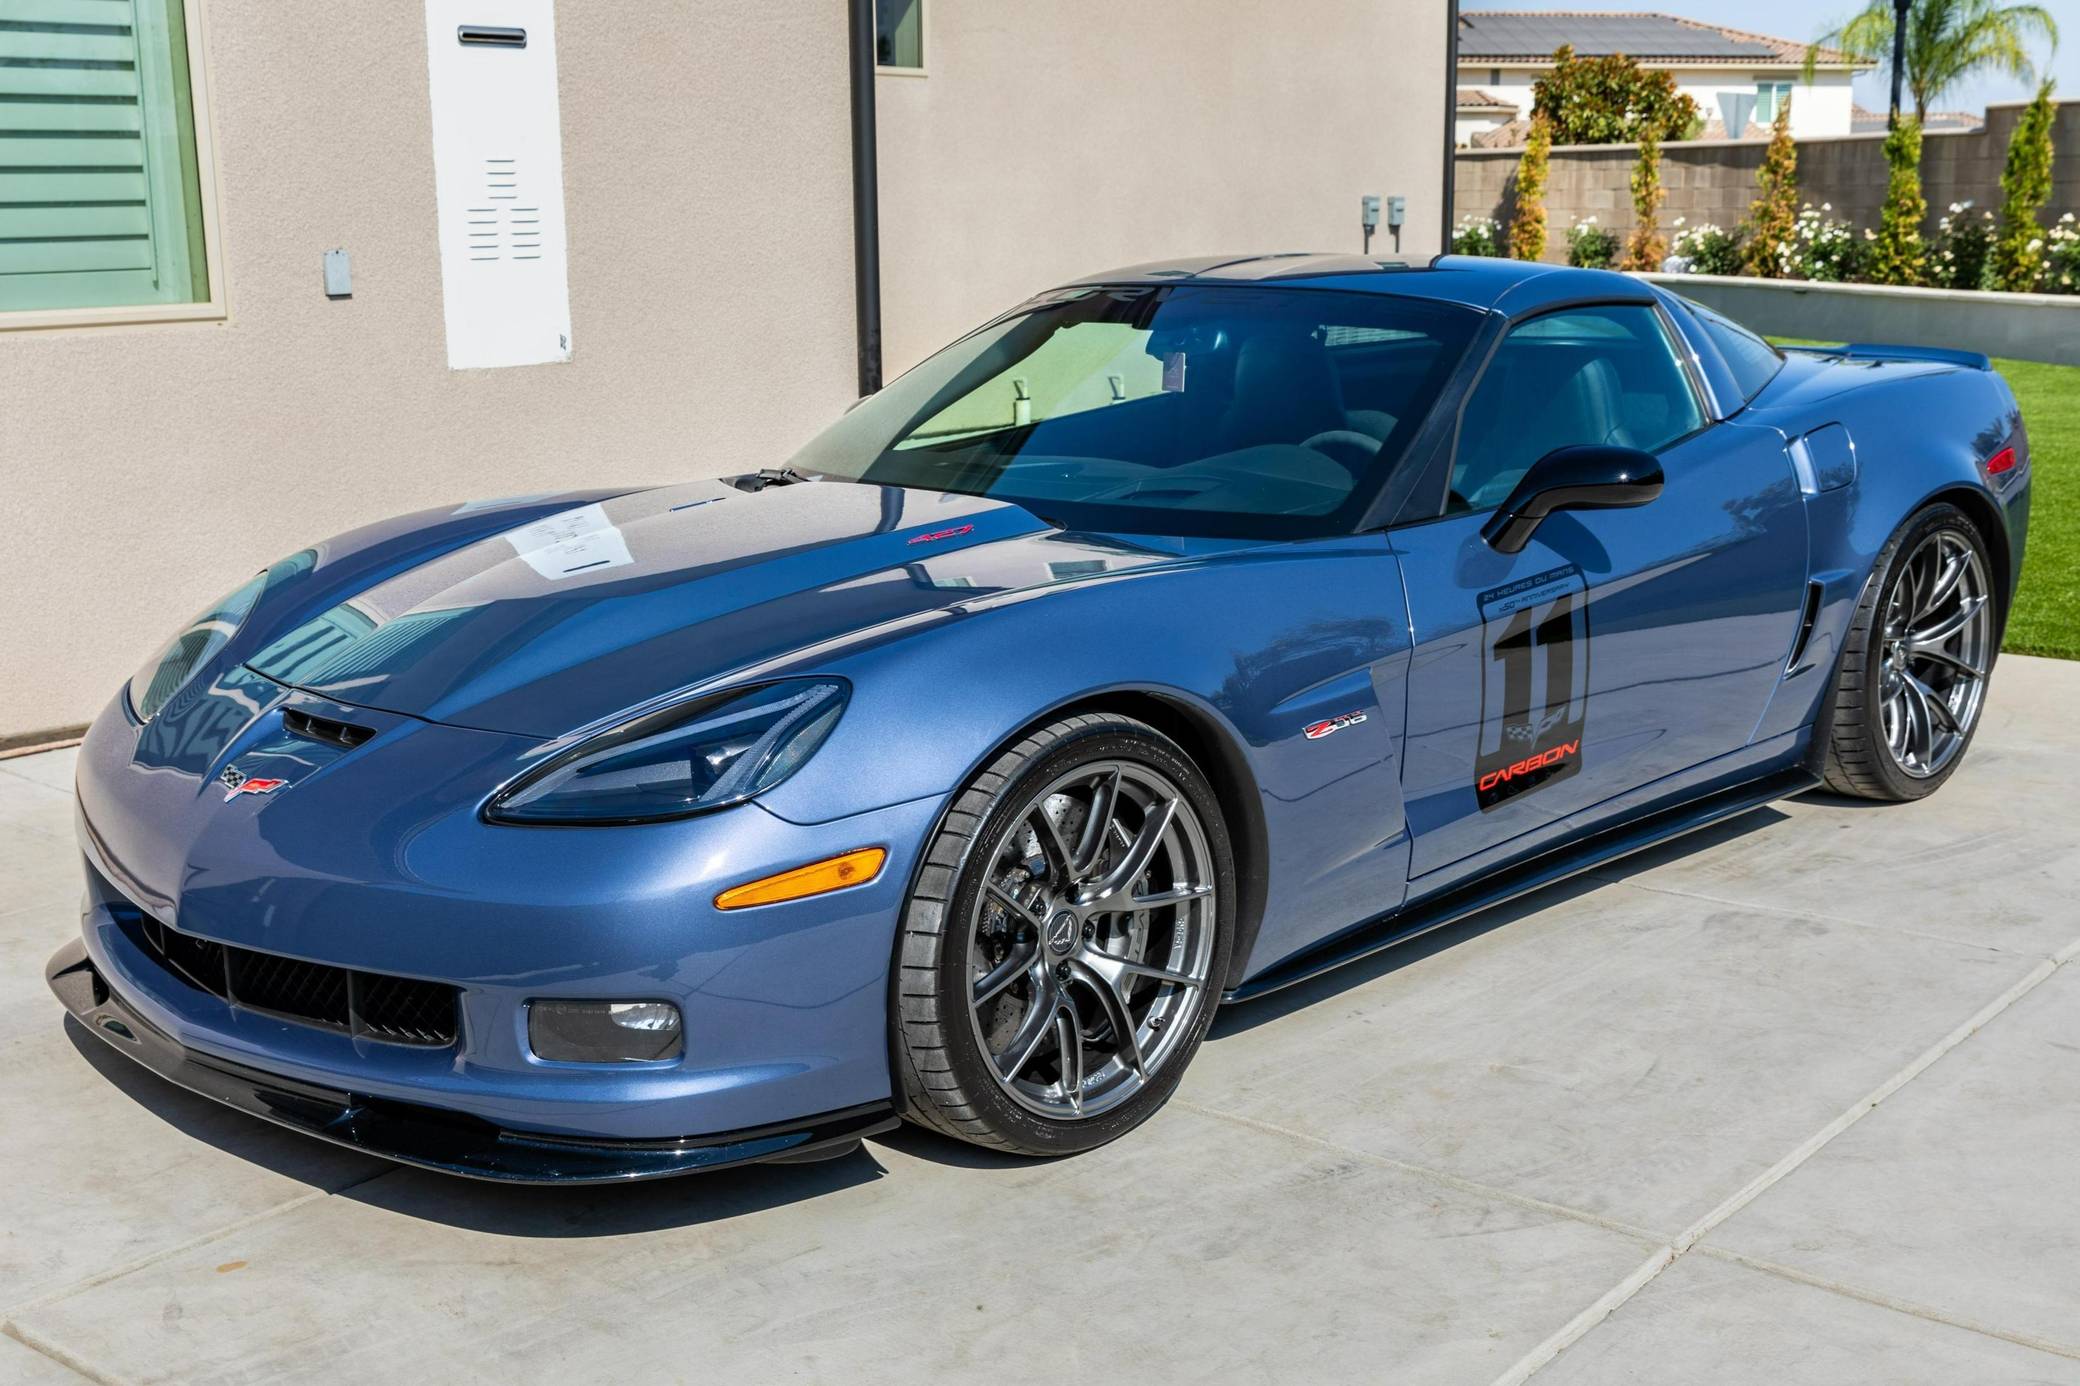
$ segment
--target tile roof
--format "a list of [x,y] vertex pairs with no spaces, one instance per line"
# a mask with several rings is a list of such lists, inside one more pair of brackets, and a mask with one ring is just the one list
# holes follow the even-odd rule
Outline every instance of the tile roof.
[[[1931,131],[1975,131],[1984,128],[1984,116],[1966,111],[1932,111],[1924,118],[1923,129]],[[1870,110],[1855,104],[1852,108],[1852,131],[1860,133],[1886,130],[1888,121],[1886,112]]]
[[1457,109],[1485,109],[1517,111],[1519,104],[1478,89],[1458,88],[1456,98]]

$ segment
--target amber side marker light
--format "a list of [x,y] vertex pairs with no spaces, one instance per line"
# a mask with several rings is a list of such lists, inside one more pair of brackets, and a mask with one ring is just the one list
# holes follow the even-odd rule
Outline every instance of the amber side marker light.
[[727,910],[778,903],[866,884],[878,877],[887,857],[886,850],[877,847],[857,850],[799,867],[725,890],[715,898],[716,909]]

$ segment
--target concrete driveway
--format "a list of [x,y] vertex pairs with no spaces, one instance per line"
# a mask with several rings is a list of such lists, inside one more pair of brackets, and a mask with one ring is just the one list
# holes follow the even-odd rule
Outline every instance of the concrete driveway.
[[1891,809],[1813,798],[1770,808],[1308,987],[1224,1014],[1171,1107],[1135,1136],[1080,1160],[1022,1165],[906,1130],[841,1161],[602,1191],[502,1189],[408,1171],[274,1130],[151,1078],[62,1023],[40,969],[74,927],[67,754],[0,761],[0,1381],[937,1381],[1185,1380],[1891,1383],[2080,1382],[2080,967],[2079,665],[2007,657],[1968,765],[1933,801]]

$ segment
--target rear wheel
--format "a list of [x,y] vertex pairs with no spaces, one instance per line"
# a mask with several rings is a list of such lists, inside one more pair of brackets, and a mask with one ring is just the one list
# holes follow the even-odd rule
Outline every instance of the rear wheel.
[[1227,967],[1235,891],[1229,843],[1211,787],[1180,747],[1146,724],[1117,715],[1073,716],[1037,731],[1006,751],[962,792],[931,844],[899,938],[895,1048],[906,1107],[913,1120],[973,1142],[1033,1156],[1091,1149],[1137,1126],[1165,1102],[1206,1032]]
[[1977,726],[1997,645],[1992,569],[1982,537],[1970,519],[1953,506],[1938,503],[1917,514],[1886,546],[1850,626],[1833,691],[1817,731],[1826,738],[1823,771],[1828,788],[1859,797],[1902,802],[1927,796],[1956,771]]

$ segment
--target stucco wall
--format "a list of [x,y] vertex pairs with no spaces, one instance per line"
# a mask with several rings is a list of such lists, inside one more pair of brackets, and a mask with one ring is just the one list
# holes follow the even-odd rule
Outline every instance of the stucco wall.
[[[1659,217],[1665,231],[1678,217],[1730,227],[1744,219],[1756,194],[1756,178],[1766,143],[1713,141],[1664,145],[1663,180],[1669,192]],[[1547,260],[1565,260],[1565,229],[1578,219],[1594,214],[1599,224],[1625,234],[1634,224],[1628,180],[1637,153],[1634,145],[1556,147],[1549,166]],[[1923,181],[1932,224],[1953,204],[1973,199],[1979,207],[1999,209],[1999,175],[2021,104],[1990,106],[1985,129],[1974,133],[1932,132],[1924,138]],[[1798,141],[1800,200],[1833,206],[1829,216],[1869,228],[1877,224],[1887,182],[1882,133]],[[1454,160],[1457,213],[1508,219],[1520,150],[1466,150]],[[2044,221],[2080,207],[2080,102],[2061,103],[2054,132],[2054,185]]]
[[[570,364],[459,373],[447,369],[435,221],[423,6],[408,1],[328,7],[320,24],[305,7],[252,0],[205,0],[209,50],[201,63],[216,112],[227,322],[0,333],[0,527],[16,551],[0,590],[0,736],[84,721],[178,623],[260,566],[314,539],[383,515],[471,497],[664,479],[779,458],[851,400],[853,377],[846,46],[843,6],[706,0],[697,5],[559,4],[557,33],[575,359]],[[329,302],[322,293],[320,253],[336,245],[353,254],[354,298]]]
[[[0,521],[17,554],[0,589],[0,741],[85,722],[178,623],[264,564],[322,536],[396,512],[483,496],[671,479],[778,462],[852,400],[855,380],[845,6],[754,0],[556,6],[574,360],[568,364],[454,373],[446,367],[422,9],[418,0],[310,9],[255,0],[187,0],[203,7],[208,43],[195,62],[213,104],[227,321],[0,332]],[[926,76],[879,78],[887,358],[890,374],[1005,306],[1070,275],[1139,260],[1228,249],[1357,249],[1360,194],[1406,196],[1405,254],[1433,254],[1441,209],[1444,11],[1421,0],[1295,0],[1270,24],[1255,0],[1056,0],[1045,6],[930,0]],[[353,255],[354,297],[325,299],[319,257],[337,245]]]
[[[926,77],[884,76],[878,81],[888,371],[893,374],[1004,307],[1071,275],[1182,254],[1275,250],[1359,251],[1361,194],[1407,197],[1402,253],[1427,257],[1438,249],[1442,164],[1444,7],[1419,0],[1287,0],[1273,23],[1257,0],[1062,0],[1006,7],[974,0],[936,0],[927,8]],[[1375,255],[1392,251],[1384,227],[1372,242]]]

